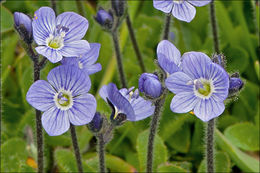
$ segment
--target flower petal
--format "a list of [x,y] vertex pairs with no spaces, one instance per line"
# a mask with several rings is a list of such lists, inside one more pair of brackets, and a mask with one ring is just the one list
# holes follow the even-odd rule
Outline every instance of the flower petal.
[[64,133],[69,130],[70,125],[68,113],[67,111],[63,111],[55,107],[52,107],[52,108],[43,113],[42,118],[41,117],[43,127],[47,133],[51,136],[56,136],[60,135]]
[[215,99],[211,98],[209,99],[200,99],[196,105],[194,109],[194,114],[200,119],[205,122],[206,122],[216,117],[217,117],[222,114],[225,108],[225,106],[223,102],[217,102]]
[[212,1],[210,0],[188,0],[188,2],[195,6],[196,6],[200,7],[208,4]]
[[83,64],[84,65],[93,65],[97,60],[99,55],[101,44],[97,43],[90,43],[90,50],[80,58],[80,60]]
[[178,66],[179,66],[181,59],[181,55],[179,51],[172,43],[167,40],[162,40],[158,45],[157,49],[157,53],[158,61],[160,65],[166,72],[170,73],[170,74],[179,70]]
[[98,72],[102,70],[102,67],[100,63],[98,63],[96,64],[87,66],[83,69],[86,73],[90,75]]
[[53,49],[46,46],[39,46],[34,49],[38,52],[36,53],[38,53],[46,57],[50,62],[55,63],[56,63],[62,60],[62,56],[59,51]]
[[55,104],[53,99],[55,94],[55,90],[53,89],[49,83],[43,80],[39,80],[32,84],[27,93],[26,98],[27,102],[35,108],[41,111],[45,111],[49,109],[55,105]]
[[96,110],[96,106],[97,106],[95,97],[93,95],[86,93],[87,94],[83,94],[74,98],[73,99],[73,106],[72,108],[68,110],[69,114],[69,118],[70,122],[74,125],[84,125],[89,123],[93,118],[95,114]]
[[198,99],[193,93],[194,92],[181,92],[183,93],[179,93],[173,97],[170,107],[173,112],[180,113],[185,113],[191,111],[195,106],[199,100]]
[[175,3],[174,3],[172,12],[173,16],[182,21],[189,22],[191,22],[195,16],[196,12],[195,6],[194,8],[190,3],[189,3],[185,1],[182,1],[184,2],[179,4]]
[[55,24],[55,13],[51,8],[47,7],[41,7],[41,8],[37,10],[34,14],[34,18],[32,23],[33,29],[33,34],[35,42],[39,45],[46,45],[46,40],[49,36],[49,35],[54,33],[56,25]]
[[158,9],[159,10],[164,12],[165,13],[170,13],[173,7],[173,0],[153,0],[153,4],[154,8]]
[[64,42],[69,42],[79,40],[83,38],[86,33],[89,24],[87,19],[73,12],[65,12],[57,16],[56,23],[58,27],[60,25],[69,29],[64,38]]
[[168,89],[175,94],[177,94],[181,92],[192,92],[193,90],[193,85],[189,85],[188,83],[192,80],[189,76],[182,72],[177,72],[172,74],[166,79],[165,84]]
[[67,43],[64,43],[64,47],[62,47],[61,51],[60,49],[61,54],[66,57],[75,57],[73,56],[80,57],[84,55],[82,54],[84,54],[90,50],[90,48],[89,43],[85,40],[78,40],[76,41],[71,42]]
[[78,68],[74,66],[68,65],[61,65],[51,70],[48,75],[47,78],[49,82],[57,91],[61,89],[63,89],[68,90],[72,92],[72,97],[77,96],[88,92],[91,86],[91,82],[89,76],[83,72],[83,71]]
[[207,70],[212,62],[210,58],[205,54],[200,52],[188,52],[183,55],[182,67],[184,72],[185,73],[190,77],[193,79],[197,79],[202,78],[208,79],[208,75]]
[[229,87],[229,76],[225,70],[220,66],[217,64],[214,63],[210,64],[208,71],[209,77],[213,82],[214,87],[214,91],[212,96],[214,96],[218,101],[222,101],[226,99],[228,95]]

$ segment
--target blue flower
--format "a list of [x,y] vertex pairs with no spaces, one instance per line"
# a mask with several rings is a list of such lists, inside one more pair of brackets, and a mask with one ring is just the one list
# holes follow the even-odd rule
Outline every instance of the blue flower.
[[157,9],[164,12],[165,13],[169,13],[171,12],[173,16],[182,21],[189,22],[191,22],[195,16],[196,12],[196,10],[194,6],[198,6],[198,7],[206,5],[212,1],[210,0],[153,0],[153,7]]
[[149,96],[153,98],[157,98],[161,95],[162,91],[162,87],[160,82],[158,78],[159,77],[154,74],[148,73],[143,73],[139,79],[139,88],[140,92],[144,92],[147,96]]
[[88,28],[88,21],[83,17],[73,12],[65,12],[56,17],[54,12],[51,8],[47,7],[42,7],[35,12],[33,22],[32,24],[33,28],[33,34],[35,42],[39,45],[36,47],[36,51],[40,54],[44,56],[53,63],[59,62],[63,56],[67,57],[71,57],[75,56],[79,57],[85,53],[90,49],[89,43],[85,40],[81,40],[84,36]]
[[102,68],[102,67],[100,63],[95,64],[99,55],[100,47],[101,45],[97,43],[90,43],[90,50],[86,53],[84,54],[80,57],[67,57],[62,59],[61,63],[64,65],[74,65],[86,72],[87,75],[93,74],[100,71]]
[[107,101],[111,103],[114,107],[114,112],[111,116],[111,118],[115,119],[119,114],[123,114],[127,116],[127,120],[132,121],[138,121],[146,118],[154,114],[155,105],[154,107],[150,101],[148,101],[144,100],[140,95],[139,97],[139,92],[137,88],[135,91],[133,91],[134,87],[127,89],[125,88],[118,90],[115,84],[111,83],[107,85],[105,85],[101,88],[99,93],[102,98],[107,102]]
[[181,56],[180,52],[172,43],[167,40],[163,40],[158,44],[157,49],[157,54],[158,62],[161,68],[169,75],[180,70],[181,60]]
[[194,114],[203,121],[208,121],[222,114],[225,108],[224,101],[227,98],[229,89],[229,76],[223,68],[217,64],[213,63],[209,57],[203,53],[197,52],[188,52],[183,55],[182,71],[176,72],[170,75],[166,80],[166,85],[169,90],[176,94],[172,100],[170,107],[173,112],[180,113],[185,113],[194,110]]
[[32,19],[27,15],[23,13],[19,12],[15,12],[14,14],[14,18],[15,28],[17,29],[19,33],[23,38],[23,39],[29,43],[32,43]]
[[91,84],[90,78],[81,70],[73,66],[61,65],[51,70],[47,76],[48,82],[41,80],[36,81],[28,90],[26,98],[29,104],[33,106],[34,108],[44,112],[42,116],[42,123],[43,127],[50,136],[55,136],[60,135],[66,132],[70,128],[70,123],[74,125],[83,125],[89,123],[93,118],[95,114],[96,110],[96,101],[93,95],[88,94]]

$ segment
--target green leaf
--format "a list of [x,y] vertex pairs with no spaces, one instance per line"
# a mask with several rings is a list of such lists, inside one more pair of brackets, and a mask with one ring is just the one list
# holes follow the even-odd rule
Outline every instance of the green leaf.
[[59,146],[66,147],[70,146],[71,144],[71,138],[67,136],[63,135],[57,136],[52,136],[46,135],[45,139],[46,143],[47,144],[53,147]]
[[187,172],[185,173],[189,172],[189,171],[179,166],[169,163],[165,163],[160,165],[159,166],[157,170],[157,172],[166,172],[179,173],[183,173]]
[[[59,172],[76,172],[78,171],[77,166],[76,160],[74,155],[70,150],[66,149],[57,149],[54,154],[55,162],[56,160],[59,170]],[[82,162],[83,167],[83,171],[88,172],[93,172],[96,170],[94,170],[89,166],[86,163]]]
[[217,145],[224,151],[226,151],[229,155],[233,162],[235,162],[236,166],[238,167],[245,172],[258,172],[260,171],[259,166],[260,168],[260,164],[258,160],[248,155],[240,150],[236,147],[218,130],[215,131]]
[[[223,172],[227,173],[231,171],[231,164],[229,156],[226,153],[222,152],[216,152],[215,157],[215,172]],[[206,161],[204,158],[200,165],[198,171],[200,173],[208,172],[206,170]]]
[[251,151],[259,151],[259,132],[258,130],[253,124],[249,123],[245,122],[247,123],[241,123],[233,125],[227,128],[224,133],[225,137],[227,137],[233,145],[240,148],[244,150]]
[[[137,150],[140,168],[139,172],[144,172],[146,168],[147,154],[148,138],[149,134],[149,130],[146,130],[139,134],[139,135],[137,139],[137,144],[136,148]],[[157,135],[156,134],[154,142],[153,163],[153,170],[156,171],[156,168],[161,164],[166,162],[167,160],[167,149],[163,142],[163,140]]]
[[1,6],[1,11],[0,9],[1,13],[1,35],[4,32],[8,31],[13,29],[13,24],[14,26],[13,20],[13,16],[11,12],[6,8],[2,5]]

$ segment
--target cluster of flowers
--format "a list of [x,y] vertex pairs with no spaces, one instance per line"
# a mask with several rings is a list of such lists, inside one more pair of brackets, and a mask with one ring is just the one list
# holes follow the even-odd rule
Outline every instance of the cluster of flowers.
[[[89,75],[100,71],[102,67],[99,63],[95,64],[99,55],[100,44],[96,43],[89,43],[85,40],[81,40],[84,36],[88,28],[88,21],[83,17],[73,12],[65,12],[56,17],[54,12],[51,8],[43,7],[35,12],[33,20],[23,13],[15,13],[14,16],[17,30],[25,30],[24,35],[24,40],[30,43],[34,40],[38,46],[34,49],[53,63],[60,62],[61,65],[51,70],[47,77],[48,82],[43,80],[36,81],[29,89],[26,99],[33,107],[43,112],[42,119],[43,126],[47,133],[52,136],[60,135],[66,132],[69,128],[70,124],[77,125],[84,125],[91,122],[96,129],[100,129],[101,115],[96,112],[96,101],[93,95],[89,94],[91,83]],[[157,74],[143,73],[139,79],[139,88],[134,91],[134,87],[129,89],[125,88],[119,90],[115,84],[111,83],[102,87],[99,93],[102,98],[111,106],[113,111],[110,117],[111,122],[117,125],[123,122],[123,120],[138,121],[153,115],[155,108],[153,100],[159,99],[166,88],[175,94],[172,100],[170,107],[173,112],[182,113],[193,111],[195,115],[203,121],[208,121],[222,114],[225,108],[224,101],[229,95],[236,92],[242,87],[243,83],[238,77],[229,76],[222,65],[223,61],[220,54],[213,57],[213,62],[206,54],[199,52],[186,52],[182,57],[179,51],[173,44],[165,39],[158,44],[157,51],[158,64],[165,74],[166,78],[165,80],[160,79]],[[192,5],[199,6],[205,5],[211,1],[158,1],[154,0],[154,7],[167,13],[171,12],[176,18],[189,22],[194,18],[196,11]],[[109,24],[113,17],[101,8],[97,15],[96,19],[101,25]],[[145,94],[150,100],[146,100],[139,95],[139,90]]]

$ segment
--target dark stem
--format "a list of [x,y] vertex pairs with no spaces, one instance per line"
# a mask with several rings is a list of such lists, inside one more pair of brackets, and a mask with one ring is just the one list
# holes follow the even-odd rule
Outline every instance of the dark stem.
[[219,54],[220,53],[219,46],[218,34],[217,29],[216,16],[215,11],[215,7],[214,0],[212,0],[212,2],[210,4],[210,15],[212,30],[214,42],[214,46],[215,52]]
[[142,55],[141,54],[140,49],[139,49],[137,41],[135,35],[132,25],[129,15],[130,14],[127,14],[126,19],[126,21],[129,32],[132,43],[137,57],[137,59],[141,68],[143,74],[146,71]]
[[51,6],[55,13],[56,14],[57,14],[56,1],[57,0],[51,0]]
[[70,127],[71,132],[71,136],[74,150],[74,152],[76,160],[79,173],[83,173],[83,171],[81,159],[80,152],[77,139],[76,131],[74,125],[71,124],[71,129]]
[[43,57],[43,59],[39,62],[39,66],[40,70],[44,68],[48,61],[49,60],[45,57]]
[[124,72],[122,61],[122,59],[119,46],[118,35],[117,27],[114,28],[116,29],[113,29],[111,33],[112,35],[114,45],[116,54],[117,62],[118,69],[121,83],[123,88],[127,88],[127,84]]
[[214,119],[213,119],[209,121],[207,125],[207,136],[206,134],[207,140],[206,138],[207,144],[206,149],[207,149],[206,153],[207,163],[207,172],[209,173],[213,173],[214,171]]
[[[37,153],[38,171],[39,173],[43,173],[43,164],[44,160],[43,155],[43,138],[42,131],[41,116],[41,112],[39,110],[35,109],[36,115],[36,124],[37,142]],[[38,64],[38,58],[36,58],[36,56],[33,57],[34,61],[34,82],[40,79],[40,70]],[[32,49],[31,48],[31,44],[29,47],[29,51],[31,55],[35,55]]]
[[113,129],[114,129],[114,125],[112,124],[110,124],[110,125],[103,135],[103,141],[105,144],[109,142],[111,138]]
[[163,38],[164,40],[168,40],[169,36],[170,27],[171,15],[172,14],[166,14],[165,20],[164,33]]
[[162,111],[161,108],[162,110],[165,100],[165,96],[166,98],[167,93],[165,90],[163,94],[159,99],[155,101],[155,111],[152,120],[150,128],[150,131],[148,141],[147,159],[147,171],[148,173],[152,173],[153,163],[153,158],[154,140],[155,136],[157,132],[157,129],[159,122]]
[[83,6],[81,0],[76,0],[76,3],[78,11],[81,16],[85,16],[84,9],[83,11]]
[[104,173],[106,172],[105,161],[105,151],[104,147],[105,149],[105,144],[103,138],[103,134],[99,134],[97,135],[98,141],[98,147],[97,151],[98,149],[99,159],[99,167],[100,173]]

